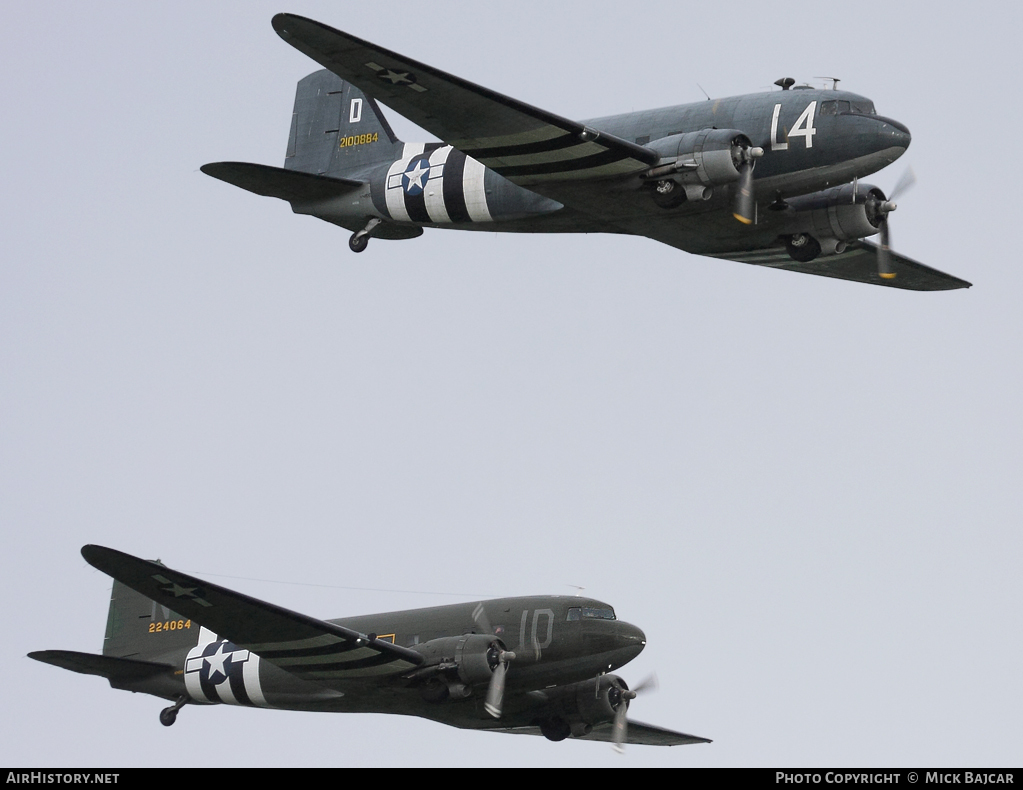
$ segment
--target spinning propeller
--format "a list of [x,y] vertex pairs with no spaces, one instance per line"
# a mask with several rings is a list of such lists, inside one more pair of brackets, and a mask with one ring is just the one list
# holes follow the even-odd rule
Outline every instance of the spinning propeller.
[[733,214],[735,218],[744,224],[752,224],[755,218],[755,199],[753,185],[753,168],[756,160],[764,155],[764,148],[747,146],[738,148],[737,154],[739,161],[738,165],[739,177],[736,188],[735,204]]
[[[501,717],[506,676],[508,669],[508,663],[516,658],[516,654],[511,651],[503,650],[499,642],[495,642],[488,651],[487,660],[493,669],[484,704],[485,711],[496,719]],[[490,637],[494,633],[482,602],[473,611],[473,618],[481,630]]]
[[612,728],[612,748],[619,753],[624,753],[624,745],[627,739],[627,711],[629,702],[640,694],[647,690],[656,690],[658,686],[656,675],[651,674],[633,689],[623,688],[619,690],[615,686],[608,694],[613,694],[615,690],[619,691],[619,701],[616,708]]
[[[876,217],[879,234],[879,243],[877,257],[879,277],[886,279],[893,279],[896,275],[891,266],[890,253],[891,246],[888,219],[888,215],[898,207],[894,200],[914,185],[916,181],[912,168],[908,168],[900,178],[887,199],[880,197],[870,196],[867,200],[867,210]],[[855,187],[853,197],[855,202]]]

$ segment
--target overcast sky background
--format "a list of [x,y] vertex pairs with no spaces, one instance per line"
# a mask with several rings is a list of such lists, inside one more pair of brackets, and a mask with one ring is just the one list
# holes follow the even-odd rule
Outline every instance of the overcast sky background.
[[[0,192],[0,593],[5,604],[0,670],[5,680],[0,763],[33,766],[467,765],[604,766],[1019,766],[1023,739],[1020,343],[1023,275],[1017,238],[1022,11],[1012,3],[847,5],[812,3],[480,3],[293,3],[34,3],[5,8],[8,35],[1,51],[4,175]],[[301,13],[537,106],[578,119],[703,99],[766,90],[776,78],[834,75],[914,133],[907,156],[870,180],[889,190],[909,164],[919,179],[891,219],[896,250],[976,284],[968,291],[917,294],[695,257],[645,239],[607,236],[502,236],[433,230],[410,242],[374,241],[361,256],[349,253],[346,232],[200,174],[201,164],[228,159],[282,165],[296,80],[319,67],[278,38],[269,22],[275,11]],[[648,649],[620,673],[632,684],[656,670],[661,689],[632,703],[631,717],[715,739],[710,745],[614,752],[605,745],[467,732],[402,717],[186,707],[172,729],[157,722],[164,702],[24,658],[32,649],[101,650],[111,581],[78,555],[84,543],[109,545],[314,616],[335,617],[508,595],[572,593],[577,584],[647,632]],[[390,112],[387,116],[404,140],[430,139]]]

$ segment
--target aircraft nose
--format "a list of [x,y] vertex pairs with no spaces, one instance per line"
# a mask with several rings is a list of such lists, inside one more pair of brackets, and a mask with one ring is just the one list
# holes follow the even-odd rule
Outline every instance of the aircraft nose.
[[911,140],[911,135],[908,129],[904,124],[889,118],[879,117],[881,124],[878,130],[878,138],[883,148],[900,148],[904,151],[909,147]]
[[638,655],[644,648],[646,644],[646,638],[644,633],[640,628],[624,622],[619,622],[618,627],[617,640],[619,649],[626,650],[632,653],[632,657]]

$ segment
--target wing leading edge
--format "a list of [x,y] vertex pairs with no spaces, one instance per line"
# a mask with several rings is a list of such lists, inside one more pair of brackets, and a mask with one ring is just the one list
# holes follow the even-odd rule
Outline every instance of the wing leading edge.
[[278,13],[272,20],[273,27],[285,41],[345,80],[516,184],[525,186],[544,182],[613,177],[644,170],[659,159],[656,152],[482,87],[323,24],[298,16]]
[[328,685],[333,680],[396,674],[410,670],[425,661],[418,653],[348,628],[284,609],[168,568],[109,548],[88,545],[82,548],[82,556],[93,566],[161,605],[166,606],[269,662],[299,677]]

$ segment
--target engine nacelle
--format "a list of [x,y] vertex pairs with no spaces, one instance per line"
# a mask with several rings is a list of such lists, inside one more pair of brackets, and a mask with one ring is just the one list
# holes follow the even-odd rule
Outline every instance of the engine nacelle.
[[739,130],[717,129],[704,129],[697,131],[678,134],[656,140],[646,145],[660,154],[664,163],[674,163],[679,176],[684,182],[709,186],[724,185],[738,180],[743,150],[752,147],[749,138]]
[[877,234],[882,217],[876,208],[884,203],[885,197],[881,190],[869,184],[847,184],[816,193],[789,199],[787,204],[796,213],[786,221],[786,231],[790,233],[807,233],[819,240],[824,252],[841,252],[844,247],[844,243]]
[[622,698],[621,692],[629,687],[619,676],[607,674],[597,678],[565,686],[545,689],[544,693],[550,701],[550,714],[563,720],[570,725],[572,733],[576,735],[587,734],[594,725],[612,721],[618,708],[622,704],[628,705],[628,701]]
[[498,664],[501,651],[505,650],[504,644],[496,637],[480,634],[467,634],[457,637],[443,637],[417,645],[414,649],[426,657],[426,662],[407,677],[414,682],[421,684],[424,699],[433,702],[442,701],[450,697],[468,697],[472,692],[472,687],[489,683],[493,673]]

